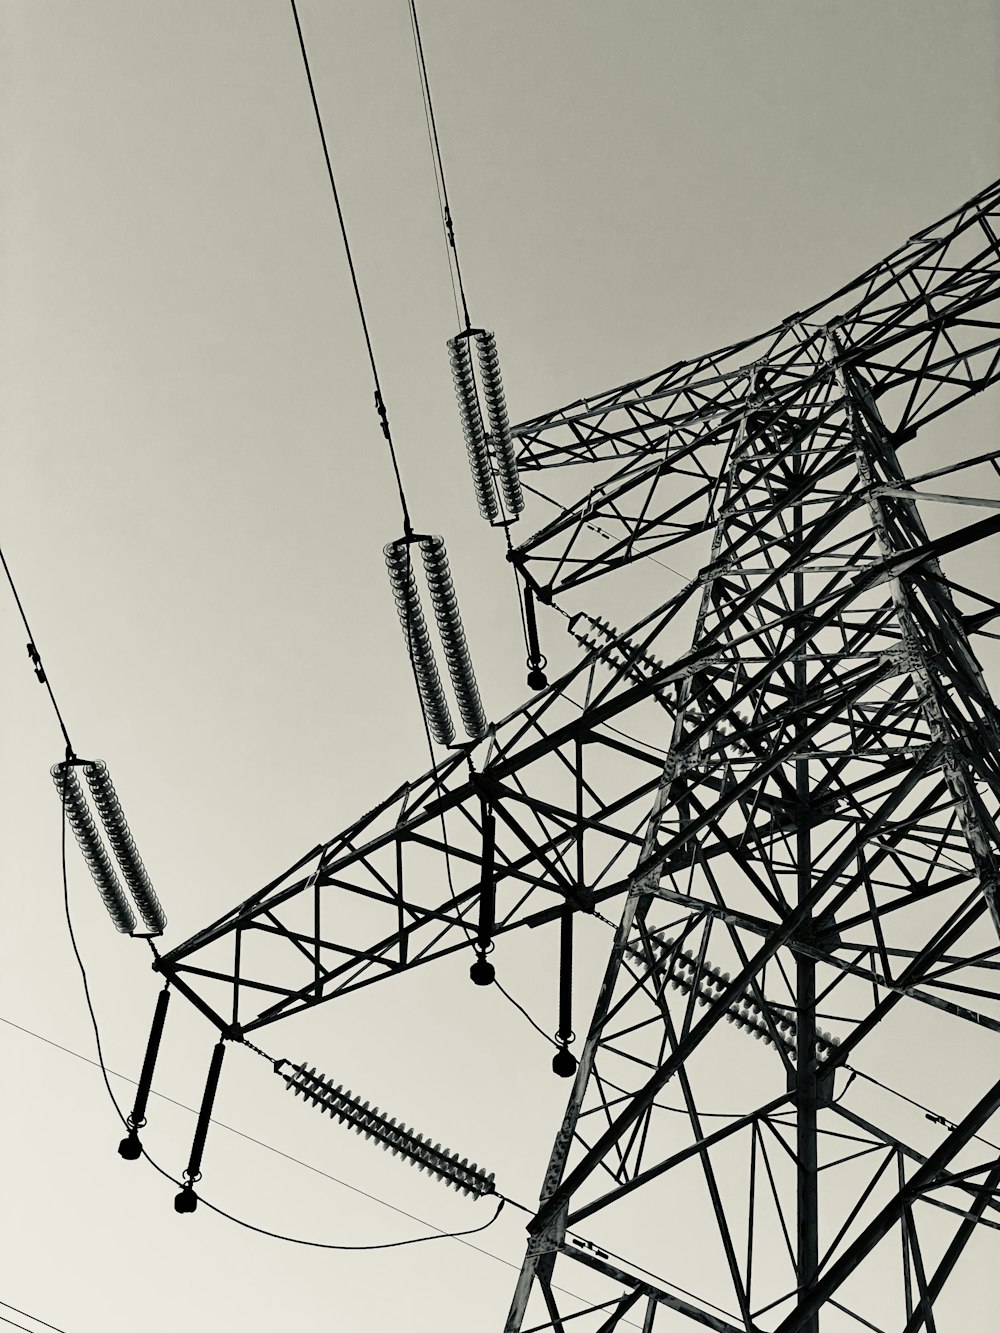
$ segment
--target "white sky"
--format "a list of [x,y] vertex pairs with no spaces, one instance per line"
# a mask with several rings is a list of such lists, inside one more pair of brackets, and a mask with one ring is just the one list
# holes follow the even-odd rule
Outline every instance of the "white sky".
[[[2,181],[2,539],[79,752],[106,759],[178,942],[425,767],[426,751],[382,563],[381,544],[399,534],[398,514],[288,6],[281,1],[3,0]],[[1000,141],[1000,7],[971,1],[593,0],[422,0],[422,26],[473,317],[497,332],[512,419],[519,420],[765,328],[825,295],[996,177]],[[355,1257],[295,1248],[244,1233],[206,1212],[177,1218],[166,1182],[115,1155],[120,1132],[94,1069],[15,1030],[13,1022],[89,1056],[94,1053],[60,908],[59,811],[47,771],[62,749],[9,598],[0,598],[0,845],[5,883],[0,1042],[8,1087],[0,1117],[5,1202],[0,1299],[74,1333],[267,1333],[278,1328],[356,1333],[464,1333],[500,1327],[523,1248],[523,1218],[510,1209],[481,1242],[514,1269],[450,1241]],[[477,520],[443,346],[455,328],[405,0],[300,5],[411,506],[422,529],[445,532],[488,713],[502,717],[523,695],[522,653],[499,540]],[[268,1036],[268,1049],[311,1062],[400,1118],[494,1170],[502,1190],[531,1203],[565,1097],[543,1045],[494,993],[472,992],[462,960],[363,994]],[[220,1119],[440,1227],[474,1227],[489,1214],[297,1105],[249,1054],[230,1050],[216,1109]],[[218,1128],[206,1147],[204,1194],[260,1225],[350,1245],[419,1235],[418,1224]],[[136,1076],[157,986],[143,947],[115,936],[73,848],[70,887],[111,1067]],[[213,1034],[175,999],[156,1087],[188,1104],[199,1100]],[[545,1027],[556,1026],[548,957],[533,939],[513,948],[507,965]],[[175,1173],[186,1163],[194,1117],[154,1098],[146,1144]],[[996,431],[998,407],[979,403],[967,429]],[[591,979],[606,935],[583,941]]]

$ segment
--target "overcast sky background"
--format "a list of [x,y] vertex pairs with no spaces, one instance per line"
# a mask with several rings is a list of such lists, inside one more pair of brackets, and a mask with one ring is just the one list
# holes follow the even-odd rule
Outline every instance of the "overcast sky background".
[[[380,550],[401,528],[288,4],[280,0],[2,0],[1,537],[79,753],[106,759],[178,943],[426,766],[426,751]],[[1000,6],[983,0],[511,1],[422,0],[423,33],[473,318],[497,332],[512,419],[520,420],[759,331],[832,291],[998,175]],[[58,806],[47,771],[62,747],[9,598],[0,598],[0,853],[5,874],[0,1041],[7,1088],[0,1113],[5,1204],[0,1299],[74,1333],[269,1333],[277,1328],[358,1333],[476,1333],[501,1326],[524,1244],[523,1217],[511,1209],[479,1242],[494,1258],[450,1241],[354,1256],[291,1247],[241,1231],[204,1210],[178,1218],[169,1184],[114,1152],[121,1133],[94,1068],[11,1027],[15,1023],[91,1057],[94,1049],[61,913]],[[412,509],[421,528],[445,533],[488,714],[500,718],[522,700],[523,652],[500,541],[475,514],[444,348],[455,324],[405,0],[301,1],[300,9]],[[394,1115],[493,1170],[505,1193],[532,1202],[566,1095],[543,1044],[494,992],[472,991],[460,959],[324,1009],[267,1044],[324,1070]],[[478,1226],[493,1205],[466,1201],[305,1110],[248,1053],[230,1050],[217,1105],[220,1120],[446,1229]],[[362,1245],[422,1234],[417,1222],[220,1128],[210,1133],[203,1192],[256,1224],[313,1238]],[[71,895],[111,1067],[136,1077],[157,987],[144,946],[116,937],[72,848]],[[156,1087],[189,1105],[199,1101],[213,1034],[175,999]],[[154,1098],[146,1144],[176,1174],[186,1163],[194,1117]],[[519,994],[554,1028],[552,988],[533,940],[518,946]],[[1000,412],[985,396],[961,427],[994,438]],[[597,936],[581,945],[588,961],[608,946]]]

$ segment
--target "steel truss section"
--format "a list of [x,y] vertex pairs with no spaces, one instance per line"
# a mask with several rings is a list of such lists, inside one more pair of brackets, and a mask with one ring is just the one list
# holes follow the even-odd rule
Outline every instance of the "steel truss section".
[[1000,534],[997,450],[941,459],[907,476],[901,461],[919,429],[998,378],[1000,310],[999,186],[993,186],[830,299],[758,338],[519,427],[521,474],[552,500],[564,466],[590,464],[601,478],[513,555],[544,602],[675,546],[708,556],[697,574],[626,633],[580,612],[568,624],[585,651],[577,666],[474,744],[468,744],[157,963],[224,1033],[236,1038],[440,956],[513,931],[594,912],[615,898],[621,913],[563,1122],[556,1136],[506,1332],[605,1333],[617,1328],[828,1333],[842,1328],[935,1333],[935,1309],[966,1248],[1000,1228],[999,1084],[988,1069],[961,1120],[928,1119],[880,1087],[906,1033],[926,1031],[919,1057],[930,1078],[953,1033],[987,1053],[999,1034],[1000,719],[972,644],[1000,610],[1000,604],[954,577],[951,562]]

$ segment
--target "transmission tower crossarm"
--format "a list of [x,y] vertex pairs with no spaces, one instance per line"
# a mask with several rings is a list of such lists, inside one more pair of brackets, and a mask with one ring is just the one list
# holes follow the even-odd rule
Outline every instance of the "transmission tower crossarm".
[[[551,1152],[506,1328],[509,1333],[609,1333],[640,1317],[644,1333],[694,1324],[729,1333],[818,1333],[829,1311],[887,1333],[934,1333],[934,1305],[972,1236],[1000,1229],[996,1151],[1000,1083],[978,1103],[957,1078],[941,1115],[911,1082],[894,1090],[878,1034],[919,1031],[920,1059],[906,1074],[954,1069],[954,1051],[937,1039],[957,1024],[985,1062],[1000,1030],[1000,716],[974,645],[1000,603],[952,577],[961,557],[983,568],[1000,532],[999,450],[956,450],[907,476],[904,450],[922,427],[1000,377],[1000,185],[994,185],[836,294],[763,335],[537,419],[518,429],[520,470],[560,512],[510,555],[534,604],[554,603],[583,654],[575,667],[466,743],[157,964],[231,1040],[465,949],[476,986],[506,981],[514,931],[551,927],[550,1032],[558,1022],[556,1070],[573,1081]],[[585,1039],[574,1047],[573,931],[614,931]],[[560,598],[611,573],[633,579],[646,609],[626,632]],[[385,1118],[331,1084],[321,1099],[379,1136]],[[557,1283],[566,1258],[590,1269],[584,1310]],[[690,1256],[682,1290],[663,1263]],[[548,468],[593,464],[558,481]],[[894,1232],[893,1282],[882,1275]],[[618,927],[598,909],[618,900]]]
[[[519,466],[524,471],[644,452],[659,445],[672,428],[681,431],[726,415],[737,420],[753,390],[754,371],[762,366],[779,385],[781,372],[797,372],[804,385],[823,368],[825,331],[833,324],[843,341],[843,357],[851,366],[873,368],[876,393],[903,382],[918,384],[925,373],[947,382],[947,370],[1000,347],[996,316],[990,307],[1000,292],[1000,185],[997,181],[830,296],[763,333],[686,362],[679,362],[656,374],[586,398],[518,425],[512,432],[520,447]],[[950,345],[944,364],[933,363],[930,353],[949,325],[976,324],[971,349]],[[972,372],[956,381],[975,393],[997,378],[997,358],[992,357],[978,379]]]
[[[687,544],[715,522],[719,478],[749,429],[785,433],[784,447],[774,452],[775,468],[799,450],[813,468],[826,453],[828,471],[834,471],[847,438],[839,397],[829,393],[831,369],[848,379],[864,378],[868,397],[894,425],[884,428],[884,460],[917,435],[918,429],[1000,377],[1000,182],[827,300],[760,336],[517,426],[520,470],[537,473],[531,487],[561,511],[510,556],[544,601],[641,560],[682,559]],[[543,470],[575,463],[603,463],[600,481],[568,499],[563,484],[548,494]],[[611,477],[606,465],[618,461]]]

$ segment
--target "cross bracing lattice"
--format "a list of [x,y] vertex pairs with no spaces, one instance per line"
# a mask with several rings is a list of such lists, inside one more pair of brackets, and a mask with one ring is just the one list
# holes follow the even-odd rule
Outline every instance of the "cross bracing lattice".
[[[454,747],[437,765],[159,961],[159,967],[226,1035],[245,1035],[464,947],[479,931],[482,893],[496,894],[492,937],[597,911],[619,918],[562,1125],[558,1130],[506,1329],[592,1333],[632,1325],[659,1332],[697,1325],[720,1330],[930,1330],[966,1251],[1000,1228],[999,1083],[985,1064],[961,1118],[941,1124],[891,1098],[864,1099],[906,1012],[925,1026],[929,1102],[943,1033],[995,1052],[1000,1015],[997,883],[1000,723],[976,650],[1000,611],[985,579],[1000,531],[999,451],[988,438],[963,451],[920,452],[936,421],[1000,376],[1000,185],[994,185],[831,297],[760,336],[529,422],[514,431],[523,483],[551,502],[553,518],[511,554],[540,601],[561,608],[582,651],[575,666],[476,742]],[[665,600],[659,577],[642,616],[625,633],[578,604],[631,569],[691,559],[699,569]],[[721,1081],[727,1090],[726,1114],[706,1116]],[[586,1305],[561,1290],[586,1284]]]

